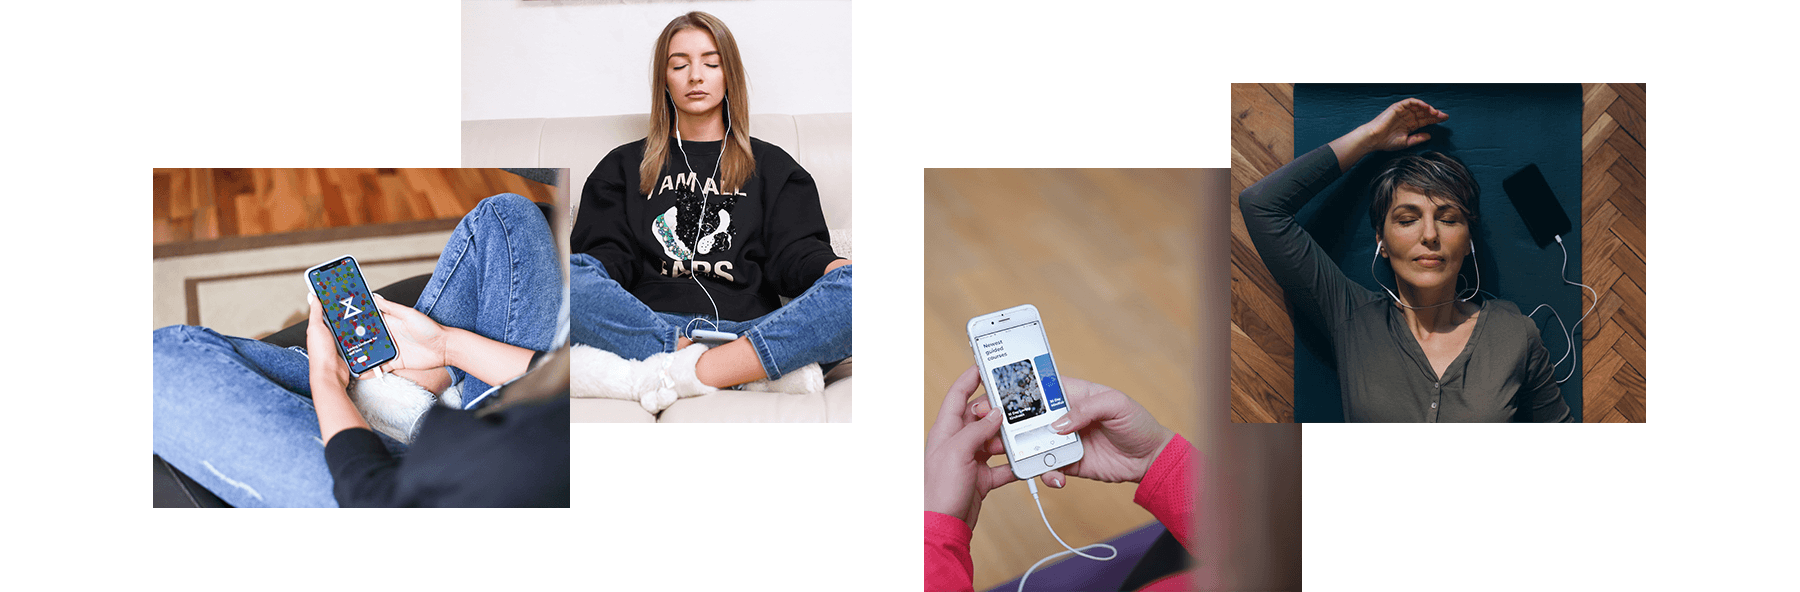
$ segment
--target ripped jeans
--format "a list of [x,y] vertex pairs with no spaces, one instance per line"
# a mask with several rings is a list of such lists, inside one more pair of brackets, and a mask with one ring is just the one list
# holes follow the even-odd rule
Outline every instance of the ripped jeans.
[[[171,326],[153,332],[154,452],[230,504],[239,507],[337,507],[311,394],[307,354],[303,348],[284,348],[256,340],[228,337],[203,327]],[[559,258],[547,224],[537,206],[519,195],[503,194],[485,199],[466,215],[453,232],[415,308],[441,324],[470,330],[487,338],[538,351],[552,350],[564,298]],[[490,387],[458,369],[451,368],[452,380],[461,383],[464,401],[473,401]],[[390,453],[402,454],[407,446],[380,434]]]
[[[336,507],[310,390],[307,355],[302,348],[284,348],[254,340],[223,336],[207,328],[179,325],[156,330],[154,334],[154,452],[234,507]],[[384,435],[379,436],[392,454],[404,453],[406,446]]]
[[773,312],[748,321],[715,320],[711,315],[655,312],[609,276],[603,264],[590,255],[578,253],[571,256],[571,341],[608,351],[627,359],[640,360],[659,353],[675,351],[683,328],[696,318],[705,318],[720,331],[735,333],[749,340],[767,376],[774,379],[814,362],[826,366],[852,356],[852,265],[843,265],[825,274],[807,290]]

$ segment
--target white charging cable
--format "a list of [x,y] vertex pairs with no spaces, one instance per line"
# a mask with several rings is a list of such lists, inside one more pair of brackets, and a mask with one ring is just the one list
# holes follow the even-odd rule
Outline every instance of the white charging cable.
[[[1063,555],[1073,554],[1097,561],[1109,561],[1118,557],[1119,551],[1114,547],[1108,544],[1098,543],[1085,546],[1078,549],[1072,547],[1062,540],[1050,525],[1043,508],[1035,479],[1027,481],[1032,496],[1049,531],[1066,550],[1045,557],[1030,567],[1020,579],[1018,590],[1023,592],[1026,581],[1033,571],[1045,563]],[[1082,551],[1101,548],[1113,551],[1110,556],[1103,557],[1087,554]]]
[[[1589,291],[1593,296],[1593,301],[1589,307],[1573,326],[1564,328],[1565,337],[1568,348],[1563,357],[1553,364],[1553,368],[1572,356],[1577,348],[1572,338],[1573,334],[1597,305],[1598,299],[1597,292],[1587,285],[1567,280],[1567,269],[1568,253],[1566,245],[1558,234],[1554,240],[1561,246],[1563,253],[1563,262],[1560,277],[1565,284],[1579,286]],[[1578,355],[1572,363],[1569,373],[1562,378],[1554,381],[1559,384],[1571,379],[1577,368]],[[1562,322],[1560,315],[1552,307],[1551,312],[1557,315],[1559,324]],[[1540,304],[1540,308],[1548,306]],[[1536,308],[1531,314],[1535,314]]]

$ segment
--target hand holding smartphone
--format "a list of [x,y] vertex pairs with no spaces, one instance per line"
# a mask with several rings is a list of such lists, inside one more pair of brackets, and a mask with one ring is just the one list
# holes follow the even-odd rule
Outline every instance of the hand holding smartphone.
[[353,257],[346,255],[310,268],[305,272],[306,282],[321,303],[324,318],[339,352],[349,366],[351,373],[356,376],[396,358],[398,350]]
[[995,411],[1004,414],[1001,435],[1013,473],[1022,481],[1081,460],[1084,452],[1078,433],[1057,434],[1049,425],[1069,412],[1041,319],[1035,306],[1027,304],[972,318],[967,326],[971,344],[990,403]]

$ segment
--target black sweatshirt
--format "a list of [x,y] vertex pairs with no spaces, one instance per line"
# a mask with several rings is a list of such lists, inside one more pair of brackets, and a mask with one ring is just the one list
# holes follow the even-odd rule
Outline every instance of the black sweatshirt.
[[474,412],[434,406],[427,412],[422,430],[403,458],[392,457],[374,431],[353,427],[335,434],[325,446],[326,461],[334,479],[334,495],[342,507],[570,507],[569,398],[563,397],[540,403],[522,404],[479,417]]
[[[649,197],[639,192],[639,167],[647,141],[641,140],[613,149],[587,178],[571,239],[572,251],[592,255],[619,284],[655,311],[713,314],[709,291],[722,319],[746,321],[768,314],[779,306],[779,296],[796,297],[823,275],[825,266],[835,259],[814,180],[784,150],[752,137],[756,171],[738,192],[723,195],[716,169],[722,142],[681,142],[687,157],[673,143],[656,186]],[[705,291],[695,284],[694,271],[705,285]]]

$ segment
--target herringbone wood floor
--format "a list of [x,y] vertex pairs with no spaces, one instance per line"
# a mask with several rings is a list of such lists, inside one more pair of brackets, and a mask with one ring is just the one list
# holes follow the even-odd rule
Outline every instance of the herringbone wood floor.
[[[1583,102],[1582,279],[1599,293],[1598,304],[1583,324],[1584,422],[1646,422],[1646,277],[1645,86],[1641,84],[1584,84]],[[1231,417],[1235,422],[1285,422],[1293,420],[1293,329],[1282,293],[1251,244],[1236,202],[1239,192],[1294,158],[1292,84],[1236,84],[1232,85],[1231,264]],[[1583,290],[1583,308],[1595,301]]]

